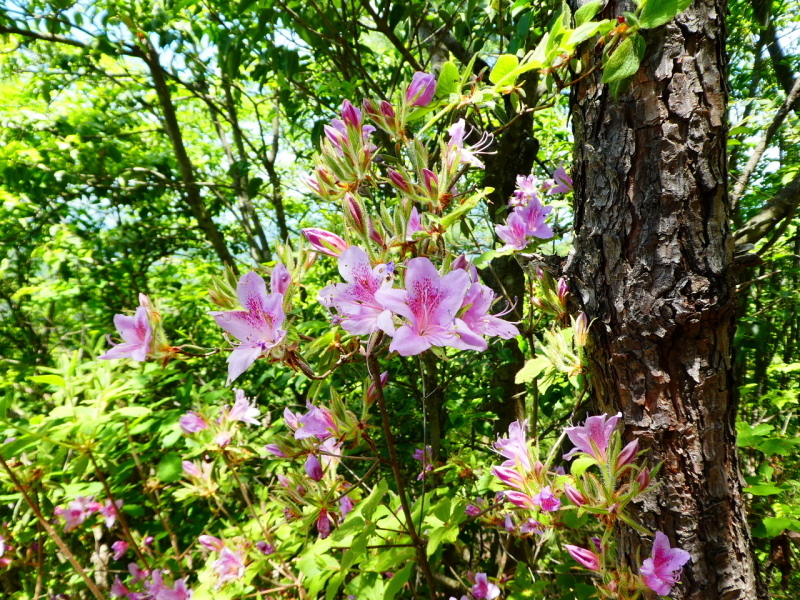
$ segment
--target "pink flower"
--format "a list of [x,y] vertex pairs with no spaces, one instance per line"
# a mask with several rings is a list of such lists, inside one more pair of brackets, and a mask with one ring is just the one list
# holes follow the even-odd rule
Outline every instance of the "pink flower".
[[525,477],[519,473],[517,469],[512,467],[498,466],[493,466],[492,469],[493,474],[505,484],[520,490],[524,490],[525,481]]
[[128,543],[119,539],[118,541],[114,542],[111,547],[114,552],[113,556],[113,560],[120,560],[126,553],[129,547]]
[[496,315],[488,314],[497,296],[491,288],[475,281],[468,290],[462,303],[462,310],[466,308],[465,312],[461,315],[461,319],[472,332],[481,336],[499,337],[503,339],[510,339],[520,334],[518,329],[512,324]]
[[[377,399],[377,389],[375,383],[376,382],[372,382],[368,388],[366,396],[367,402],[369,405]],[[382,389],[387,385],[389,377],[389,372],[387,371],[382,373],[379,377],[380,385]]]
[[450,138],[448,142],[448,154],[442,159],[446,167],[451,167],[455,164],[460,163],[467,164],[479,168],[484,168],[484,164],[476,156],[484,152],[493,143],[493,135],[486,133],[483,134],[478,142],[469,148],[464,147],[464,140],[466,133],[466,123],[463,119],[459,119],[456,123],[452,125],[448,131]]
[[112,528],[118,516],[118,510],[123,506],[123,502],[120,498],[113,503],[109,499],[100,509],[100,513],[104,516],[107,529]]
[[337,235],[326,230],[315,228],[307,228],[301,230],[302,234],[307,238],[314,250],[320,253],[335,257],[337,257],[350,246],[344,239]]
[[636,482],[638,483],[640,491],[647,489],[649,487],[651,480],[651,474],[649,468],[645,467],[636,477]]
[[67,508],[58,507],[54,511],[56,515],[64,520],[64,531],[68,532],[73,530],[83,523],[91,514],[100,510],[101,505],[90,498],[78,497],[68,504]]
[[562,164],[557,168],[553,174],[553,179],[546,182],[546,188],[548,188],[548,195],[551,195],[559,193],[566,193],[573,190],[573,182],[570,176],[566,172]]
[[129,563],[128,570],[132,578],[130,582],[132,585],[140,581],[144,581],[149,575],[149,571],[145,569],[140,568],[136,563]]
[[110,589],[110,593],[112,598],[120,598],[128,596],[129,591],[121,581],[117,575]]
[[217,575],[218,579],[215,587],[218,589],[224,584],[229,581],[240,579],[244,576],[245,570],[242,553],[239,551],[233,551],[226,547],[223,547],[219,555],[219,559],[212,564],[212,568]]
[[553,494],[550,486],[549,485],[542,488],[532,499],[533,504],[540,506],[542,511],[547,512],[553,512],[558,510],[561,505],[561,500]]
[[587,549],[567,544],[565,546],[569,553],[576,561],[589,570],[598,571],[600,567],[600,560],[597,554]]
[[254,401],[252,405],[245,396],[244,391],[240,389],[234,389],[235,395],[235,402],[228,413],[224,416],[224,420],[228,422],[233,421],[238,421],[259,426],[262,424],[256,418],[260,416],[260,412]]
[[420,480],[424,479],[427,473],[432,470],[432,448],[430,445],[426,445],[423,449],[417,448],[412,455],[412,458],[421,462],[422,464],[422,470],[416,480]]
[[396,351],[403,356],[412,356],[423,352],[433,346],[449,346],[463,349],[486,350],[486,342],[470,330],[462,320],[455,318],[470,285],[469,276],[464,270],[457,269],[441,277],[429,259],[424,257],[409,260],[405,277],[406,290],[382,289],[375,293],[376,299],[385,307],[409,320],[408,324],[401,326],[393,335],[390,351]]
[[518,206],[527,206],[533,200],[538,201],[538,193],[541,184],[535,175],[524,176],[519,174],[516,179],[517,188],[514,192],[514,194],[509,202],[509,206],[513,207]]
[[140,305],[133,316],[118,314],[114,316],[114,324],[124,343],[115,344],[109,340],[113,347],[97,358],[101,359],[113,359],[130,358],[136,361],[142,362],[146,360],[148,355],[152,350],[152,329],[150,324],[148,311],[149,301],[145,295],[140,294]]
[[435,93],[437,81],[434,75],[422,72],[415,72],[405,94],[405,102],[410,107],[427,107],[433,99]]
[[506,225],[496,225],[495,229],[498,237],[506,243],[502,250],[510,249],[523,250],[529,245],[528,230],[525,220],[520,214],[515,211],[506,219]]
[[532,518],[528,518],[520,527],[519,530],[521,534],[533,534],[540,535],[545,532],[542,523]]
[[288,458],[289,456],[276,444],[268,444],[264,447],[269,453],[279,458]]
[[523,421],[516,421],[510,424],[508,437],[498,439],[494,444],[494,449],[502,456],[508,459],[502,465],[506,467],[515,468],[519,465],[525,473],[531,471],[531,466],[528,447],[525,433],[527,425],[527,420]]
[[421,220],[419,213],[416,207],[413,207],[410,216],[407,226],[406,231],[406,241],[413,241],[413,234],[417,232],[423,231]]
[[651,558],[645,559],[641,567],[640,572],[646,585],[657,594],[664,596],[668,595],[673,587],[679,580],[681,568],[690,560],[691,556],[688,552],[677,548],[671,548],[668,537],[658,530],[655,535]]
[[306,439],[311,437],[315,437],[321,441],[325,440],[338,431],[332,412],[328,408],[314,406],[309,402],[307,403],[308,411],[306,414],[299,417],[298,421],[301,426],[295,431],[295,439]]
[[229,384],[248,369],[261,355],[269,356],[284,339],[286,331],[280,328],[286,318],[283,309],[283,295],[279,293],[267,294],[266,283],[256,272],[250,272],[239,278],[237,294],[240,304],[247,310],[241,311],[209,312],[221,328],[239,340],[240,344],[234,348],[227,361],[229,366],[227,383]]
[[472,595],[477,600],[493,600],[500,595],[500,588],[496,585],[488,581],[488,576],[484,573],[478,573],[475,577],[475,583],[472,588]]
[[600,462],[604,462],[610,439],[616,425],[623,414],[619,413],[615,416],[608,418],[604,415],[589,417],[582,426],[569,427],[565,429],[569,438],[576,447],[563,456],[567,460],[571,459],[576,453],[581,452],[588,454]]
[[179,420],[179,424],[183,433],[187,435],[193,434],[208,428],[208,424],[201,415],[196,412],[190,411],[183,415]]
[[379,264],[373,268],[365,251],[357,246],[352,246],[340,253],[338,265],[340,274],[347,283],[332,284],[319,291],[318,300],[323,306],[335,309],[339,314],[342,328],[355,335],[368,335],[379,329],[393,331],[391,313],[376,298],[376,293],[392,285],[393,265]]
[[536,199],[532,199],[527,206],[515,208],[514,212],[518,214],[523,220],[527,229],[526,236],[541,239],[549,239],[553,237],[554,232],[545,222],[546,217],[552,212],[552,206],[544,206]]

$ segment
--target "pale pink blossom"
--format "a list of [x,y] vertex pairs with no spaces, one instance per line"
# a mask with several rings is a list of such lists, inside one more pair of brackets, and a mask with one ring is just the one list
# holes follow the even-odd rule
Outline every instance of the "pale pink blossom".
[[218,589],[224,584],[229,581],[240,579],[244,576],[245,570],[245,565],[243,559],[242,551],[234,551],[224,546],[219,553],[219,559],[212,563],[212,568],[218,577],[216,587]]
[[472,594],[475,600],[493,600],[500,595],[500,588],[489,581],[487,575],[484,573],[478,573],[475,577],[475,583],[472,588]]
[[565,428],[565,432],[576,447],[563,456],[568,460],[580,451],[594,458],[599,462],[604,462],[610,439],[615,427],[622,414],[618,414],[609,418],[604,415],[588,417],[583,425]]
[[140,305],[133,316],[118,314],[114,316],[114,324],[124,343],[115,344],[109,340],[113,347],[97,358],[102,359],[113,359],[130,358],[136,361],[142,362],[146,360],[148,355],[152,350],[152,329],[148,315],[149,299],[144,295],[140,293]]
[[91,514],[100,510],[101,506],[98,502],[93,501],[92,498],[79,497],[70,502],[66,508],[57,507],[54,511],[57,516],[64,520],[64,531],[68,532],[73,530],[83,523]]
[[197,433],[208,428],[208,424],[205,420],[198,412],[190,411],[180,417],[179,422],[180,427],[183,433],[187,435]]
[[126,554],[129,547],[128,543],[122,540],[117,540],[119,541],[114,542],[111,547],[114,553],[112,557],[115,561],[120,559]]
[[105,504],[99,509],[100,514],[105,518],[105,523],[107,528],[111,529],[115,523],[117,518],[119,515],[119,509],[123,506],[123,501],[120,499],[112,503],[112,500],[107,500]]
[[238,300],[245,310],[241,311],[216,311],[209,313],[221,328],[238,339],[240,343],[234,348],[228,359],[228,385],[243,373],[262,355],[269,356],[275,352],[285,337],[286,331],[281,328],[285,319],[283,307],[284,294],[278,293],[267,294],[266,283],[256,272],[249,272],[239,279],[237,291]]

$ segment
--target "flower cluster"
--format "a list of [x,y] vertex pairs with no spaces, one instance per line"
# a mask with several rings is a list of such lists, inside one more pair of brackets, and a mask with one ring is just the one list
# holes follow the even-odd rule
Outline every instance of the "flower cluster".
[[426,257],[413,258],[405,264],[404,289],[392,288],[396,269],[393,264],[378,264],[373,266],[366,252],[357,246],[351,246],[339,256],[339,271],[346,283],[330,284],[319,293],[320,304],[336,311],[335,319],[346,331],[358,335],[367,335],[380,330],[393,338],[389,349],[405,356],[419,354],[432,347],[449,347],[482,351],[487,347],[482,335],[495,336],[508,339],[519,334],[515,326],[488,313],[496,297],[490,288],[474,280],[470,271],[464,268],[455,268],[443,276],[439,274],[432,262]]
[[155,569],[151,572],[141,568],[135,563],[130,563],[129,570],[131,577],[128,584],[132,586],[140,584],[141,591],[137,592],[131,591],[117,576],[111,587],[110,592],[112,598],[128,598],[128,600],[190,600],[193,594],[192,590],[188,588],[186,582],[183,578],[174,580],[172,586],[168,586],[164,580],[164,575],[168,571]]
[[118,516],[118,512],[122,505],[122,500],[117,500],[113,502],[109,500],[104,504],[94,501],[91,497],[87,498],[80,496],[68,504],[66,508],[58,507],[54,510],[55,515],[64,521],[64,531],[69,532],[75,529],[85,522],[87,518],[96,513],[104,517],[106,528],[111,529],[114,525]]
[[496,232],[499,238],[506,243],[502,250],[524,250],[529,244],[533,238],[540,239],[549,239],[553,237],[553,231],[545,222],[546,217],[551,213],[553,207],[545,206],[540,202],[538,195],[541,186],[534,175],[526,176],[519,175],[517,179],[517,188],[509,204],[512,208],[512,212],[507,219],[506,224],[496,226]]

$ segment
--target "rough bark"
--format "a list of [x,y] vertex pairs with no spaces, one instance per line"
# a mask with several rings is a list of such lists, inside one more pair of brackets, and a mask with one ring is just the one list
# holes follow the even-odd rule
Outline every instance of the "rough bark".
[[[582,81],[573,92],[575,147],[575,250],[567,266],[580,306],[594,322],[588,353],[593,400],[600,411],[624,413],[626,439],[638,437],[652,466],[662,460],[661,485],[640,508],[640,521],[652,530],[660,530],[692,556],[672,597],[708,600],[766,598],[755,568],[741,487],[734,426],[736,404],[732,352],[736,305],[726,159],[725,0],[698,0],[674,22],[646,34],[648,44],[644,62],[629,91],[615,102],[598,74]],[[628,529],[619,530],[620,557],[637,571],[642,558],[650,554],[651,541]],[[633,6],[612,0],[603,13],[611,18]],[[601,57],[591,48],[584,57],[588,68]]]

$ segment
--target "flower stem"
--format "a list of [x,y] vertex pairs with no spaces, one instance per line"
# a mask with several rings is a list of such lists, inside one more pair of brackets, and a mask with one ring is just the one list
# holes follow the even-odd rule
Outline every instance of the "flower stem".
[[366,358],[368,373],[374,384],[378,404],[380,409],[384,431],[394,477],[397,485],[398,492],[408,531],[417,553],[417,561],[427,581],[429,587],[431,600],[436,600],[436,584],[428,561],[425,547],[415,528],[405,488],[405,483],[401,472],[390,424],[389,416],[386,405],[380,378],[380,369],[377,359],[373,353],[374,348],[377,344],[382,334],[378,333],[371,339],[367,349]]

